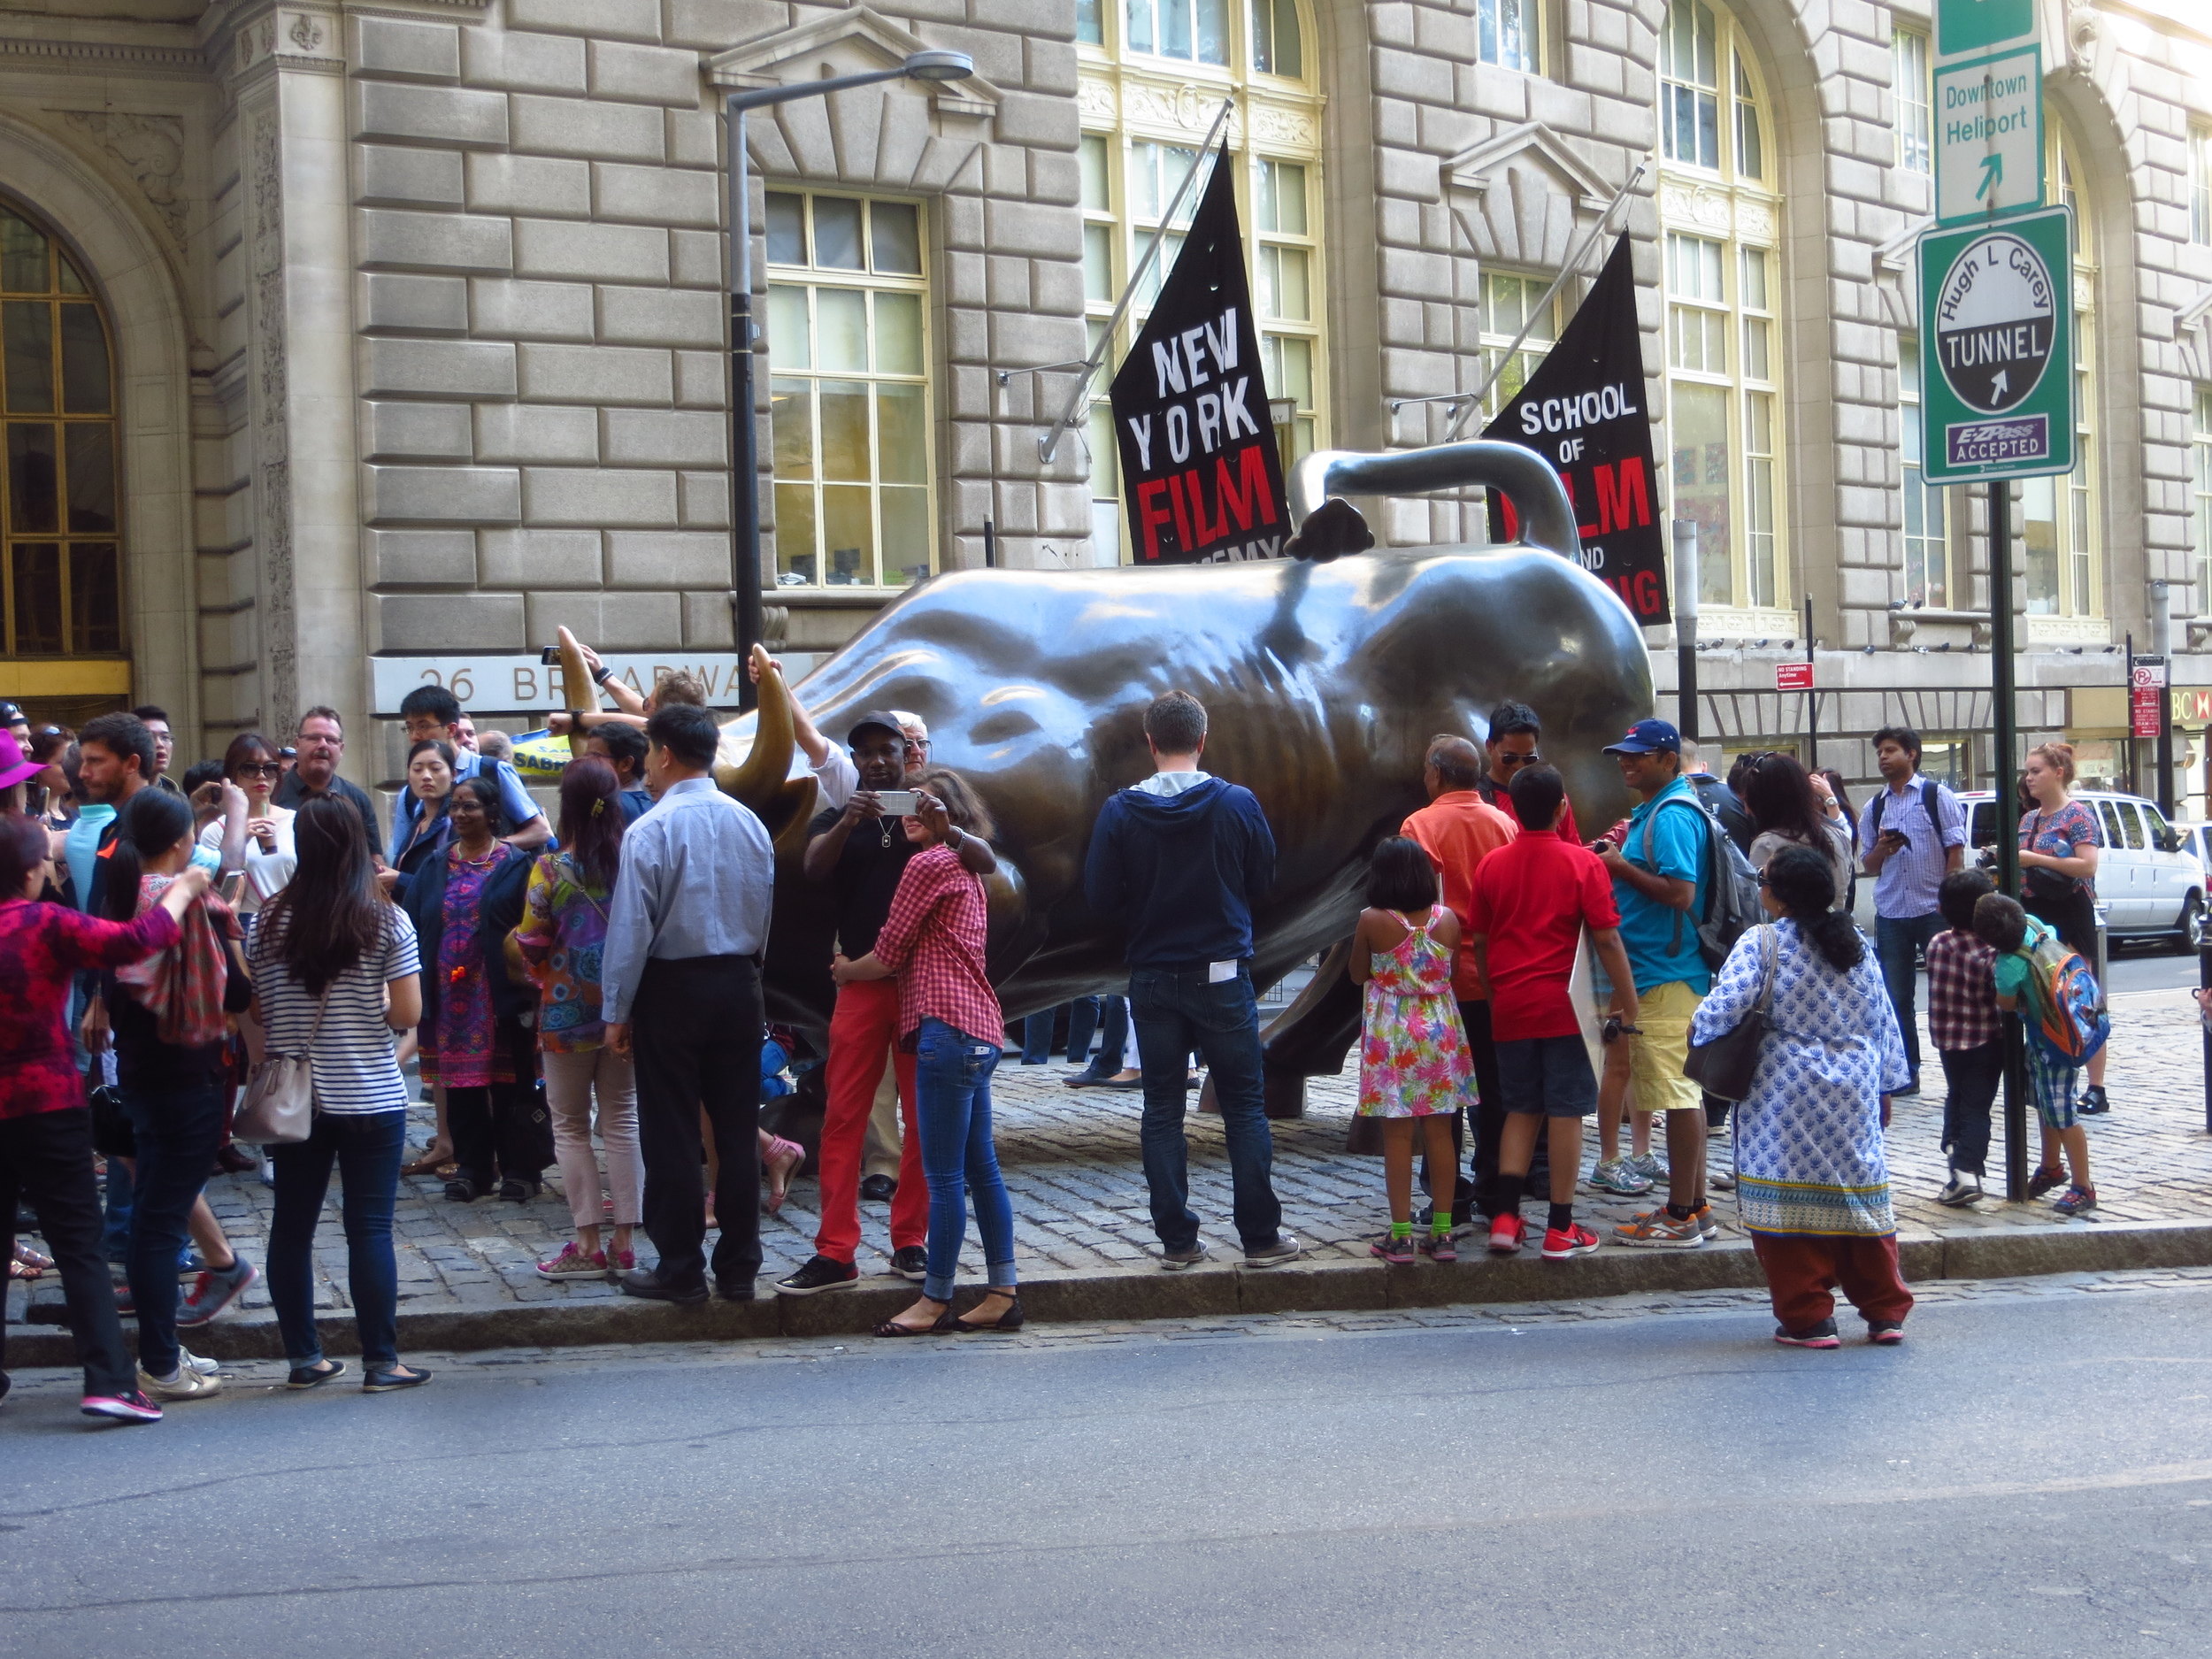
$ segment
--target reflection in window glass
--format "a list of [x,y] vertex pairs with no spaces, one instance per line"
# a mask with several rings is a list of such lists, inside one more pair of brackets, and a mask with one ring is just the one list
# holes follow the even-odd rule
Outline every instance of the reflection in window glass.
[[12,654],[18,656],[52,656],[65,653],[60,544],[54,542],[18,542],[11,546]]
[[766,258],[771,264],[805,265],[804,197],[787,193],[769,192],[766,196]]
[[822,268],[858,271],[865,268],[861,230],[862,204],[855,199],[816,196],[812,200],[814,265]]
[[1257,71],[1295,79],[1303,75],[1302,31],[1294,0],[1252,0],[1253,66]]
[[1525,73],[1536,73],[1538,62],[1538,0],[1479,0],[1477,17],[1478,56],[1481,61]]
[[913,204],[876,202],[868,205],[874,271],[879,273],[919,276],[922,273],[918,208]]

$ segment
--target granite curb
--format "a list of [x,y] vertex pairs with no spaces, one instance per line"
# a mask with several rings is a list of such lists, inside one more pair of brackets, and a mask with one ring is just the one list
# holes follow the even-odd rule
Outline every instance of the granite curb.
[[[1566,1264],[1527,1255],[1499,1261],[1482,1254],[1479,1238],[1471,1258],[1449,1265],[1401,1266],[1322,1259],[1257,1271],[1225,1258],[1179,1274],[1147,1267],[1122,1273],[1041,1271],[1024,1280],[1022,1300],[1031,1321],[1056,1323],[1215,1318],[1239,1315],[1348,1312],[1650,1295],[1758,1286],[1764,1281],[1749,1241],[1736,1238],[1682,1252],[1609,1248]],[[796,1300],[764,1291],[757,1301],[680,1307],[638,1300],[402,1310],[398,1324],[403,1353],[862,1335],[911,1302],[917,1287],[884,1275],[862,1279],[854,1289]],[[1901,1255],[1908,1282],[2212,1265],[2212,1222],[2083,1223],[1951,1236],[1901,1233]],[[186,1334],[193,1351],[227,1361],[283,1357],[274,1316],[264,1310]],[[73,1365],[73,1348],[65,1332],[13,1325],[8,1334],[8,1361],[16,1367]],[[331,1354],[357,1353],[357,1331],[348,1312],[319,1315],[325,1346]]]

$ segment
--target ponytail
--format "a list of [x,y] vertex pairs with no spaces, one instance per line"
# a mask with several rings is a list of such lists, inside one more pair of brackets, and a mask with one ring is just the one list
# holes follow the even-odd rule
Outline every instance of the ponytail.
[[104,896],[107,918],[127,922],[135,918],[145,863],[168,852],[192,833],[192,812],[187,802],[159,788],[142,788],[127,803],[117,818],[117,832],[109,854]]
[[1824,961],[1838,972],[1847,972],[1863,960],[1864,941],[1849,917],[1832,908],[1836,896],[1834,877],[1827,857],[1812,849],[1792,845],[1778,853],[1764,870],[1764,884]]

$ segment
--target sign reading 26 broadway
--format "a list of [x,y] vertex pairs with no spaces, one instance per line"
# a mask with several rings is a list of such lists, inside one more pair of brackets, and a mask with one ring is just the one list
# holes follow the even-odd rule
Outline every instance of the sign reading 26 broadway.
[[1921,365],[1924,476],[1930,483],[2067,473],[2075,468],[2073,327],[2070,268],[2071,210],[2062,206],[1978,229],[1930,232],[1921,241]]

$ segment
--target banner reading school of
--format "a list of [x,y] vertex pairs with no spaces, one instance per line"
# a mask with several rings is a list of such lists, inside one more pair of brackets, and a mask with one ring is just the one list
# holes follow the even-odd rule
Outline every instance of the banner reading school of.
[[1146,324],[1109,388],[1136,564],[1220,562],[1278,557],[1290,532],[1281,465],[1263,377],[1233,193],[1233,167],[1224,142],[1185,242]]
[[[1533,449],[1555,466],[1577,511],[1583,565],[1619,595],[1640,626],[1662,626],[1671,621],[1663,541],[1655,512],[1655,470],[1641,359],[1630,238],[1623,234],[1586,299],[1530,379],[1484,431],[1483,437]],[[1517,533],[1517,519],[1502,490],[1488,491],[1492,539],[1510,541]]]
[[1919,242],[1922,334],[1919,347],[1923,402],[1924,475],[1929,483],[2064,474],[2076,465],[2071,286],[2072,209],[2062,205],[1977,228],[1928,232]]

